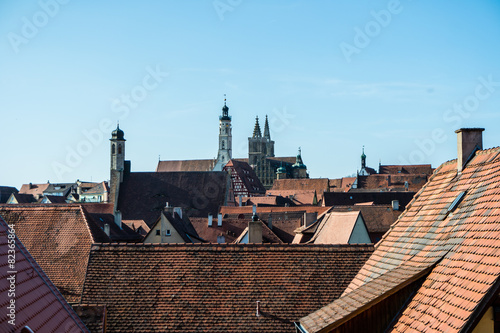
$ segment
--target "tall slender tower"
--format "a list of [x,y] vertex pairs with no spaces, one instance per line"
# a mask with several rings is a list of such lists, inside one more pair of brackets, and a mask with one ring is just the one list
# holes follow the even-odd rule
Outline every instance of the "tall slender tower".
[[268,117],[266,114],[265,122],[264,133],[264,137],[266,144],[266,157],[274,157],[274,141],[271,140],[270,133],[269,125],[268,121]]
[[222,171],[223,168],[232,157],[232,137],[231,118],[228,113],[229,109],[226,104],[226,95],[224,95],[224,105],[222,108],[222,114],[219,118],[219,145],[216,164],[213,171]]
[[117,124],[117,128],[112,132],[112,136],[110,140],[110,202],[116,202],[119,186],[123,179],[125,160],[125,144],[124,133],[119,127]]

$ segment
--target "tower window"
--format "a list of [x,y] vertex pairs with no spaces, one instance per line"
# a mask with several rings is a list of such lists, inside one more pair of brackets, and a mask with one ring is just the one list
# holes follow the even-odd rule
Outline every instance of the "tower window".
[[122,146],[121,143],[118,147],[118,154],[122,154]]
[[222,149],[226,148],[225,147],[225,142],[223,139],[222,144]]
[[112,154],[115,154],[115,144],[112,144],[111,150]]

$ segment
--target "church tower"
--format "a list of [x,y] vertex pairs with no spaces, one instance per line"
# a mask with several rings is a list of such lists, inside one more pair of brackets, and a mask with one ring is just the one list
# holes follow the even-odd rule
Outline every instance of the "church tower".
[[222,171],[223,167],[227,164],[232,157],[232,147],[231,118],[228,113],[229,109],[226,104],[226,98],[224,98],[224,105],[222,108],[222,114],[219,118],[219,145],[216,163],[213,171]]
[[[248,137],[249,143],[249,163],[254,169],[259,168],[262,164],[263,160],[265,156],[265,146],[260,127],[258,116],[257,115],[252,137]],[[256,175],[259,175],[258,170]]]
[[110,140],[110,194],[110,198],[111,202],[116,202],[117,194],[118,194],[119,184],[123,181],[123,177],[125,164],[125,144],[124,133],[117,124],[117,128],[112,132],[112,136]]
[[266,115],[265,121],[264,134],[264,138],[266,142],[266,157],[274,157],[274,141],[271,140],[269,126],[268,120],[268,116]]

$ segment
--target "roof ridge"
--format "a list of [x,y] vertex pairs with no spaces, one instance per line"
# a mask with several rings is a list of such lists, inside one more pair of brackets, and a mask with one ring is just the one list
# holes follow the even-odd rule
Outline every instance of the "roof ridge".
[[89,221],[87,218],[86,214],[86,210],[84,208],[83,210],[83,205],[79,205],[80,209],[79,209],[81,214],[82,214],[86,227],[87,230],[92,240],[92,243],[95,243],[95,238],[91,230],[90,231]]
[[305,251],[330,250],[373,250],[373,244],[292,244],[270,243],[235,244],[231,243],[149,243],[93,243],[91,249],[93,251],[103,249],[112,249],[125,248],[129,251],[135,248],[138,249],[149,248],[173,250],[198,250],[217,251],[230,250],[237,251],[262,250],[267,248],[280,249],[284,251],[292,251],[296,250]]

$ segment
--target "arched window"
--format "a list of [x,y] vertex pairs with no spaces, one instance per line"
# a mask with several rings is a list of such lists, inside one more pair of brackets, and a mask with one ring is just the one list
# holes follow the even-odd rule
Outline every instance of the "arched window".
[[225,142],[223,139],[221,146],[222,149],[226,148],[225,147]]
[[115,144],[112,144],[112,146],[111,150],[112,154],[115,154]]
[[122,154],[122,146],[121,143],[118,147],[118,154]]

